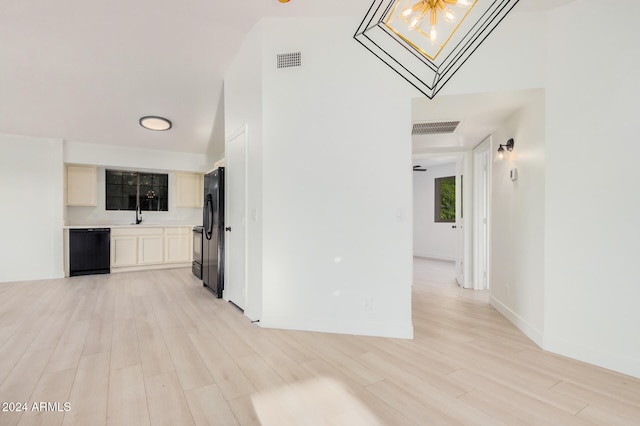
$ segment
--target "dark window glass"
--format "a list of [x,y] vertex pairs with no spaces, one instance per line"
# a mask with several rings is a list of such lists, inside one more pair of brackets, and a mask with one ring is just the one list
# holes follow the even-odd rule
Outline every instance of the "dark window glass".
[[456,218],[456,183],[455,176],[451,176],[449,177],[435,178],[435,222],[455,222]]
[[149,173],[111,170],[106,170],[106,210],[135,210],[138,204],[143,211],[168,211],[168,174]]

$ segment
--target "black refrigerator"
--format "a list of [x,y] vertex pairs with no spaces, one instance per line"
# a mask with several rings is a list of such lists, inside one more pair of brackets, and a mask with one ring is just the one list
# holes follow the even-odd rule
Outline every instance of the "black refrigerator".
[[224,238],[225,234],[224,227],[224,168],[221,167],[205,175],[204,180],[204,201],[203,224],[202,272],[203,284],[206,288],[215,294],[220,299],[224,288]]

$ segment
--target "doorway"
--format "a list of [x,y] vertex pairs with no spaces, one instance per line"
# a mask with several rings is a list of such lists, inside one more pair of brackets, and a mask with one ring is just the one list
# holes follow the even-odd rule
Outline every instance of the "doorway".
[[[470,230],[464,225],[465,217],[465,205],[471,205],[465,201],[470,199],[470,189],[466,182],[473,179],[465,179],[464,176],[470,176],[469,170],[470,164],[468,152],[449,152],[445,153],[431,153],[417,154],[413,156],[414,172],[414,258],[426,258],[450,263],[452,278],[461,288],[471,288],[472,274],[467,259],[471,259],[470,241],[471,237]],[[438,218],[436,206],[438,192],[436,188],[438,179],[450,180],[455,178],[455,214]]]
[[225,165],[226,182],[225,189],[225,247],[225,287],[223,295],[224,299],[233,303],[241,309],[245,310],[246,300],[246,178],[247,169],[246,164],[247,128],[246,124],[227,140],[226,146]]

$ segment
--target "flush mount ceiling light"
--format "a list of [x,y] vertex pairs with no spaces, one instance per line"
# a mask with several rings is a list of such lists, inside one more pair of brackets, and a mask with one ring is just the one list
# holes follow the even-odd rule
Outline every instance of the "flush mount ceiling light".
[[372,4],[354,36],[356,40],[426,96],[432,99],[450,79],[460,67],[520,0],[375,0]]
[[156,116],[146,116],[139,119],[139,124],[146,129],[157,131],[165,131],[171,129],[172,125],[171,121],[165,118]]

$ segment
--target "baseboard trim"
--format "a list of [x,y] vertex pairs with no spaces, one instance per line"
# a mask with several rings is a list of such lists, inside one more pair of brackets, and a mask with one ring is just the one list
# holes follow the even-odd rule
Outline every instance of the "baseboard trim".
[[111,266],[110,273],[132,272],[137,271],[158,270],[191,267],[192,263],[170,263],[156,264],[140,265],[124,267],[117,267]]
[[413,325],[411,322],[407,323],[369,322],[360,322],[295,318],[274,318],[263,315],[259,323],[261,327],[266,328],[321,332],[340,334],[356,335],[408,339],[413,339]]
[[543,348],[543,340],[544,334],[539,330],[531,325],[523,318],[514,312],[500,301],[492,296],[490,299],[490,305],[493,307],[512,323],[529,338],[541,348]]
[[438,254],[426,254],[414,253],[413,256],[414,257],[444,261],[446,261],[455,262],[455,258],[453,257],[437,255]]
[[638,378],[640,378],[640,359],[635,359],[604,352],[594,348],[578,344],[556,337],[545,336],[544,343],[544,349],[554,353],[597,366],[624,374]]

